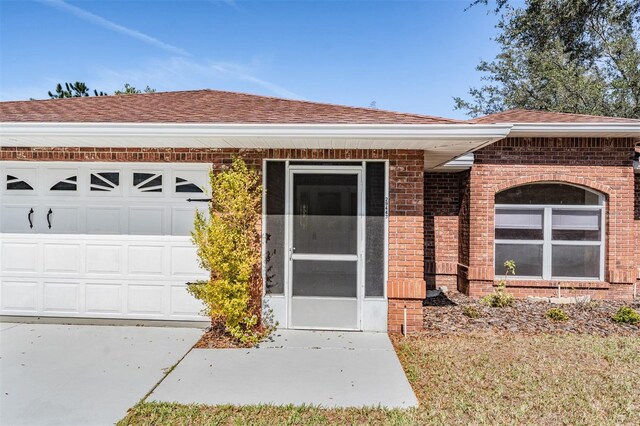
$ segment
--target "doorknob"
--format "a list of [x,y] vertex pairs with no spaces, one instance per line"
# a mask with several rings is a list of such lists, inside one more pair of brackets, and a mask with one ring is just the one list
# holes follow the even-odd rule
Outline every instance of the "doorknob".
[[32,207],[28,213],[28,220],[30,224],[30,227],[32,230],[33,226],[32,216],[34,212],[33,208]]
[[52,226],[51,224],[50,217],[52,213],[52,209],[50,208],[47,214],[48,229],[49,228],[50,230]]

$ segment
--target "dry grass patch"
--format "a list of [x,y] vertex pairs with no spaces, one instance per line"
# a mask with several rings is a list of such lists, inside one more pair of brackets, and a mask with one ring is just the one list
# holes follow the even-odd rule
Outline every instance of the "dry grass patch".
[[404,368],[421,404],[418,409],[404,410],[360,409],[324,409],[313,407],[275,407],[269,406],[237,407],[142,403],[133,408],[119,425],[263,425],[386,424],[401,425],[424,424],[451,425],[481,424],[594,425],[640,424],[640,336],[540,335],[533,336],[493,334],[442,338],[418,336],[408,338],[394,337],[394,344]]

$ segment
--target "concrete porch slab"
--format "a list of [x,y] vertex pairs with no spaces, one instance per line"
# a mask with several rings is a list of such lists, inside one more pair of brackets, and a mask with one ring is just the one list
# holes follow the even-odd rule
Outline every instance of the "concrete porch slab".
[[377,406],[392,408],[405,408],[417,406],[418,402],[408,381],[387,335],[382,333],[317,332],[308,331],[278,330],[271,341],[261,344],[259,348],[245,349],[193,349],[170,375],[154,391],[147,400],[215,405],[225,404],[244,405],[264,404],[283,405],[313,405],[327,407],[354,407]]

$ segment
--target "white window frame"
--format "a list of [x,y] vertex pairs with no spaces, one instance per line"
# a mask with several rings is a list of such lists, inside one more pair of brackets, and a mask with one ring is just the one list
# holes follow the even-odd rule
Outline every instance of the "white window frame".
[[[543,245],[542,276],[533,276],[509,275],[505,279],[514,280],[573,281],[604,281],[605,257],[605,238],[606,232],[605,223],[606,201],[604,195],[582,187],[578,187],[598,195],[599,203],[595,205],[564,205],[542,204],[495,204],[494,213],[494,219],[497,210],[543,210],[543,240],[523,240],[495,239],[495,220],[494,224],[494,266],[495,264],[496,248],[497,244],[510,244]],[[600,247],[599,277],[558,277],[552,275],[552,254],[553,246],[595,246]],[[568,210],[599,211],[600,215],[600,241],[580,241],[552,240],[552,214],[554,210]],[[571,184],[559,183],[559,185],[569,185]],[[496,273],[495,276],[503,276]]]

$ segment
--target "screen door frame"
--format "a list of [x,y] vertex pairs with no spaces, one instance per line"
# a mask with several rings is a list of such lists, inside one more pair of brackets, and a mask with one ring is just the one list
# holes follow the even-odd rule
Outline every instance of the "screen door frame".
[[[287,170],[287,178],[285,194],[285,248],[286,252],[285,271],[285,292],[287,319],[287,328],[298,329],[337,330],[362,330],[362,303],[364,296],[364,269],[365,201],[364,167],[356,165],[344,166],[290,165]],[[293,323],[292,314],[293,292],[293,260],[333,260],[342,259],[349,255],[315,254],[302,254],[293,252],[293,233],[294,217],[293,213],[294,185],[294,178],[295,174],[313,174],[324,175],[328,174],[341,175],[357,175],[357,248],[355,257],[357,274],[356,283],[356,327],[314,326],[299,326]],[[319,299],[324,301],[333,299],[331,297],[303,296],[297,296],[297,298],[304,298],[308,300]],[[336,302],[347,298],[335,297]]]

